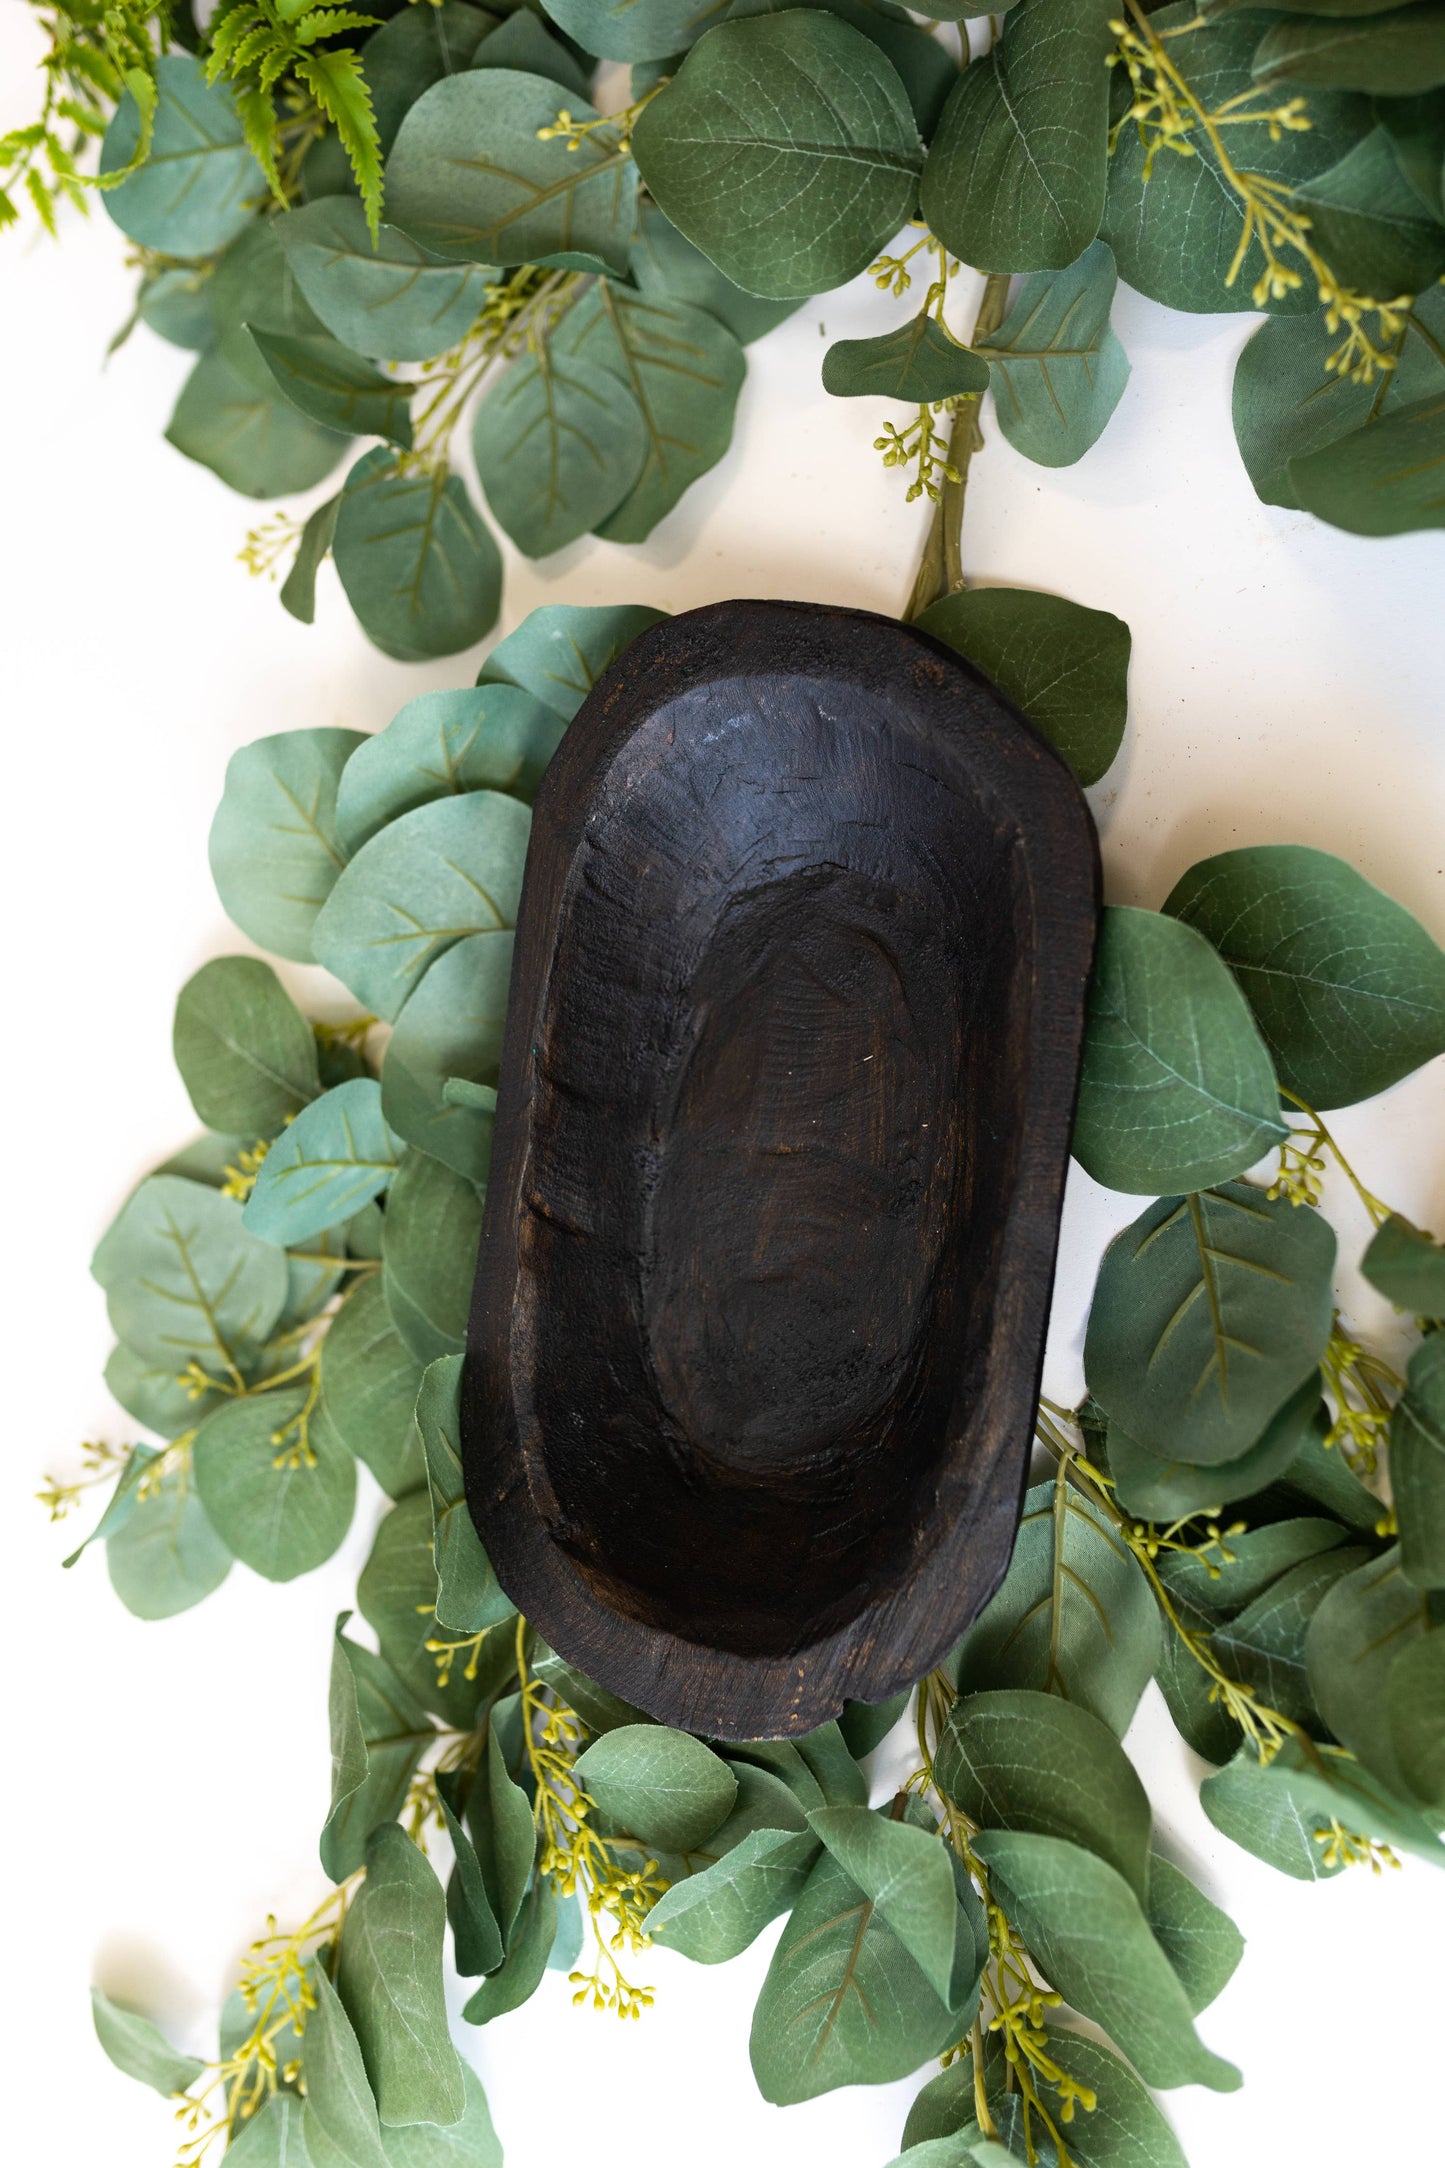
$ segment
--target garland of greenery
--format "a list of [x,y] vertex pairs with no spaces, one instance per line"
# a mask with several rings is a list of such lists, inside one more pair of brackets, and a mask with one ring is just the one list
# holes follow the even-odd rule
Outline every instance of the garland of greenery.
[[[1117,269],[1140,291],[1182,310],[1266,309],[1236,368],[1233,421],[1258,495],[1365,534],[1395,533],[1445,522],[1433,476],[1445,452],[1445,96],[1445,20],[1436,8],[1335,0],[1328,13],[1108,0],[936,0],[926,29],[885,0],[819,0],[780,14],[765,0],[552,0],[547,20],[523,6],[372,0],[366,13],[328,0],[222,0],[202,31],[189,0],[34,0],[50,34],[40,118],[0,140],[0,225],[15,217],[21,187],[53,231],[57,193],[83,206],[93,187],[137,251],[136,319],[198,356],[166,432],[172,444],[253,499],[312,490],[359,439],[375,439],[324,504],[257,529],[243,554],[254,571],[285,575],[282,602],[308,623],[327,554],[367,636],[401,660],[459,652],[489,632],[500,609],[501,554],[451,456],[465,417],[490,513],[521,551],[543,557],[588,533],[640,542],[728,447],[748,341],[867,267],[896,298],[928,267],[922,309],[894,329],[827,349],[822,380],[830,394],[890,396],[912,411],[874,441],[914,497],[962,487],[982,392],[994,390],[1000,429],[1023,455],[1055,467],[1077,461],[1104,430],[1129,373],[1109,320]],[[965,262],[994,272],[967,344],[946,321],[951,280]],[[599,61],[630,64],[630,105],[604,117],[587,99]],[[1011,307],[1005,273],[1030,274]],[[884,255],[911,218],[919,237]]]
[[[1239,2084],[1194,2028],[1241,1953],[1235,1927],[1152,1843],[1149,1798],[1119,1742],[1152,1676],[1188,1744],[1213,1765],[1200,1799],[1218,1829],[1286,1874],[1313,1880],[1410,1852],[1440,1863],[1445,1817],[1445,1339],[1427,1324],[1404,1380],[1349,1338],[1331,1306],[1336,1237],[1319,1204],[1328,1161],[1342,1167],[1376,1223],[1364,1274],[1420,1320],[1445,1317],[1445,1252],[1364,1190],[1319,1112],[1375,1094],[1445,1049],[1445,956],[1415,920],[1335,857],[1291,845],[1228,851],[1187,871],[1160,911],[1105,911],[1073,1150],[1091,1175],[1151,1199],[1104,1256],[1087,1331],[1085,1405],[1037,1411],[1047,1473],[1030,1491],[1009,1576],[957,1651],[915,1693],[916,1770],[888,1807],[870,1812],[864,1763],[910,1699],[862,1707],[794,1742],[707,1741],[648,1721],[546,1648],[498,1587],[464,1504],[456,1412],[518,895],[536,782],[590,683],[658,611],[546,606],[492,651],[476,687],[413,698],[379,735],[305,728],[262,739],[233,756],[209,845],[220,898],[242,932],[283,958],[325,964],[361,1005],[351,1020],[312,1025],[258,957],[208,962],[178,997],[174,1054],[205,1135],[138,1186],[94,1256],[118,1342],[106,1372],[114,1398],[161,1443],[91,1449],[88,1477],[45,1494],[58,1515],[88,1482],[111,1485],[97,1529],[120,1600],[146,1618],[183,1612],[241,1564],[279,1581],[319,1566],[348,1532],[361,1460],[390,1499],[356,1593],[375,1651],[337,1622],[330,1696],[332,1798],[319,1849],[334,1891],[302,1924],[254,1946],[209,2065],[177,2054],[145,2019],[96,1996],[99,2037],[120,2067],[180,2100],[186,2165],[224,2137],[244,2168],[304,2160],[402,2168],[499,2160],[481,2088],[448,2039],[443,1951],[475,1985],[464,2016],[483,2025],[523,2004],[551,1964],[567,1968],[578,2000],[636,2018],[651,1999],[635,1958],[651,1938],[706,1964],[729,1958],[787,1913],[752,2028],[753,2067],[771,2102],[900,2077],[941,2056],[902,2133],[910,2168],[1045,2162],[1088,2168],[1183,2168],[1179,2147],[1146,2087]],[[925,621],[991,670],[1087,778],[1105,771],[1122,738],[1128,633],[1117,620],[1052,597],[994,589],[949,597]],[[1059,2021],[1061,2000],[1103,2029],[1119,2053]],[[1277,1152],[1268,1188],[1241,1178]]]

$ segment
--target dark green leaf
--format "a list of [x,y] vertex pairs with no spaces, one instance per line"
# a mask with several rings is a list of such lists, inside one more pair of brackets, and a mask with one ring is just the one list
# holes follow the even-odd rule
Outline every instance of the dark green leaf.
[[1201,861],[1182,877],[1163,907],[1210,939],[1239,979],[1272,1052],[1281,1085],[1314,1107],[1325,1110],[1374,1095],[1445,1049],[1445,955],[1417,920],[1342,860],[1303,845],[1274,845],[1235,850]]
[[659,1724],[622,1726],[593,1741],[576,1763],[577,1780],[606,1815],[646,1846],[684,1852],[706,1840],[730,1813],[737,1794],[737,1781],[723,1759],[690,1735]]
[[1244,1939],[1232,1920],[1202,1893],[1194,1882],[1168,1859],[1156,1854],[1150,1861],[1147,1912],[1150,1927],[1182,1985],[1191,2011],[1196,2016],[1213,2002],[1235,1972],[1244,1949]]
[[[1105,2044],[1050,2024],[1048,2055],[1080,2085],[1094,2093],[1096,2104],[1091,2112],[1077,2113],[1063,2129],[1070,2157],[1078,2168],[1188,2168],[1178,2140],[1153,2098],[1130,2069]],[[903,2135],[908,2150],[894,2168],[930,2168],[920,2147],[946,2133],[965,2136],[975,2117],[971,2059],[964,2058],[932,2081],[915,2102]],[[990,2083],[991,2106],[997,2126],[1012,2148],[1010,2158],[1027,2159],[1017,2095],[1003,2092]],[[1056,2148],[1035,2121],[1031,2128],[1040,2168],[1056,2168]],[[1002,2163],[974,2144],[972,2151],[981,2168],[1002,2168]]]
[[644,630],[667,619],[667,613],[645,605],[581,606],[552,603],[533,610],[516,630],[493,649],[482,669],[479,685],[497,682],[519,685],[565,721],[572,719],[597,680]]
[[252,337],[281,393],[301,413],[331,429],[358,436],[379,436],[406,447],[412,444],[411,385],[380,375],[372,366],[331,337],[281,338],[252,327]]
[[423,1364],[463,1349],[481,1225],[481,1200],[472,1184],[429,1156],[412,1151],[405,1154],[388,1202],[384,1239],[384,1289],[394,1324],[414,1357]]
[[477,410],[471,439],[479,478],[496,521],[527,556],[542,557],[566,546],[603,523],[636,485],[648,456],[649,436],[641,407],[629,386],[601,364],[565,350],[565,341],[550,340],[529,350],[491,387]]
[[[791,316],[800,304],[797,299],[765,300],[747,293],[724,275],[672,225],[656,205],[649,201],[642,204],[638,233],[628,267],[638,290],[652,299],[681,302],[701,309],[725,325],[738,341],[745,346]],[[532,19],[520,13],[516,21]]]
[[1333,1588],[1369,1555],[1360,1548],[1349,1546],[1330,1548],[1287,1571],[1214,1636],[1214,1654],[1225,1670],[1254,1688],[1269,1706],[1291,1721],[1318,1729],[1317,1700],[1306,1666],[1307,1637],[1314,1616]]
[[1149,1193],[1198,1190],[1237,1175],[1280,1144],[1289,1132],[1278,1111],[1278,1094],[1271,1060],[1239,988],[1210,942],[1184,922],[1150,911],[1113,906],[1103,912],[1089,996],[1083,1067],[1072,1142],[1073,1154],[1095,1180],[1115,1189]]
[[960,2011],[976,1987],[980,1965],[971,1919],[960,1909],[950,1854],[939,1833],[868,1810],[863,1804],[817,1808],[808,1816],[813,1831],[913,1959],[936,1994],[951,2011]]
[[1118,752],[1127,719],[1127,675],[1131,644],[1129,628],[1113,614],[1029,589],[971,588],[943,598],[921,613],[918,624],[980,667],[1046,736],[1085,785],[1101,780]]
[[1297,85],[1371,92],[1388,96],[1412,95],[1445,81],[1445,7],[1440,0],[1423,0],[1423,4],[1408,5],[1363,17],[1324,15],[1274,23],[1259,41],[1253,57],[1253,77],[1260,86]]
[[966,1695],[956,1702],[935,1754],[936,1779],[947,1797],[982,1828],[1021,1830],[1066,1838],[1097,1853],[1120,1873],[1142,1902],[1148,1887],[1152,1818],[1147,1794],[1111,1729],[1087,1710],[1053,1694],[1013,1690]]
[[1098,439],[1118,403],[1129,377],[1129,362],[1108,320],[1118,279],[1112,255],[1105,243],[1096,241],[1066,270],[1029,277],[999,329],[979,342],[978,351],[990,362],[997,420],[1005,437],[1022,455],[1049,467],[1075,464]]
[[423,1371],[397,1334],[388,1310],[379,1273],[368,1273],[351,1289],[321,1344],[319,1406],[350,1452],[366,1464],[389,1495],[397,1498],[425,1481],[425,1470],[412,1419]]
[[365,41],[363,67],[372,98],[379,141],[383,154],[389,151],[406,112],[433,84],[474,66],[480,45],[496,26],[497,14],[466,4],[466,0],[433,0],[425,7],[404,7]]
[[446,1829],[452,1845],[454,1865],[447,1887],[447,1911],[454,1938],[453,1956],[457,1971],[464,1977],[493,1972],[503,1961],[504,1945],[474,1844],[454,1809],[456,1774],[443,1772],[438,1775],[438,1794]]
[[1445,394],[1437,392],[1394,410],[1375,424],[1289,462],[1288,481],[1302,507],[1334,525],[1356,534],[1388,535],[1445,525]]
[[105,2053],[118,2069],[166,2097],[183,2094],[203,2072],[205,2064],[174,2049],[151,2020],[112,2001],[97,1987],[91,1989],[92,2016],[96,2034]]
[[1014,1688],[1057,1693],[1098,1717],[1119,1737],[1125,1732],[1156,1664],[1161,1630],[1157,1605],[1142,1572],[1121,1536],[1073,1486],[1052,1480],[1029,1489],[1009,1571],[998,1592],[961,1643],[952,1661],[962,1692]]
[[1445,1634],[1437,1625],[1400,1652],[1391,1665],[1387,1692],[1390,1732],[1396,1763],[1412,1795],[1438,1816],[1445,1807]]
[[362,205],[354,198],[333,195],[302,207],[273,222],[299,285],[324,326],[353,351],[389,361],[426,361],[461,343],[482,308],[491,267],[456,263],[425,250],[398,227],[382,223],[373,247]]
[[838,1721],[839,1729],[850,1754],[859,1761],[876,1749],[903,1715],[910,1699],[910,1690],[905,1689],[882,1703],[847,1702]]
[[676,77],[638,116],[632,143],[647,188],[670,221],[746,291],[777,298],[803,297],[841,284],[864,269],[908,217],[915,203],[921,154],[916,126],[898,73],[869,39],[829,14],[799,9],[776,17],[724,23],[691,51]]
[[620,0],[550,0],[548,13],[585,51],[613,61],[660,59],[682,52],[726,10],[727,0]]
[[1260,1527],[1229,1535],[1200,1554],[1184,1551],[1163,1551],[1155,1564],[1171,1595],[1184,1597],[1218,1619],[1235,1618],[1293,1568],[1343,1544],[1348,1533],[1334,1521],[1318,1517],[1299,1517],[1270,1522]]
[[824,389],[835,396],[883,396],[913,404],[932,403],[955,396],[978,395],[989,387],[988,363],[949,334],[936,316],[921,314],[891,332],[864,339],[836,341],[824,354],[822,376]]
[[1427,1318],[1445,1317],[1445,1250],[1428,1234],[1413,1226],[1399,1214],[1392,1214],[1379,1226],[1361,1260],[1360,1270],[1368,1282],[1399,1309]]
[[343,589],[365,633],[381,651],[399,661],[420,661],[457,652],[481,640],[495,621],[500,603],[501,559],[495,540],[475,509],[459,476],[439,471],[403,472],[390,452],[380,448],[365,454],[348,473],[338,510],[332,554]]
[[424,1489],[401,1498],[380,1521],[370,1553],[357,1582],[358,1608],[375,1633],[382,1655],[417,1700],[457,1730],[469,1730],[475,1721],[481,1688],[465,1674],[473,1651],[463,1649],[455,1658],[444,1686],[437,1651],[427,1649],[428,1641],[455,1641],[434,1616],[437,1582],[432,1546],[432,1520],[429,1496]]
[[288,1292],[285,1256],[247,1231],[237,1202],[199,1183],[164,1175],[150,1177],[134,1192],[96,1249],[91,1270],[106,1293],[112,1327],[135,1354],[181,1373],[195,1360],[213,1377],[229,1383],[253,1364],[279,1317]]
[[396,1822],[384,1823],[372,1833],[366,1847],[366,1878],[347,1911],[341,1938],[337,1989],[357,2034],[381,2121],[387,2125],[459,2122],[466,2106],[460,2061],[449,2037],[442,1968],[447,1909],[442,1888],[426,1858]]
[[506,16],[499,26],[488,34],[474,57],[473,65],[489,68],[504,68],[547,78],[575,96],[585,98],[589,93],[592,69],[577,59],[564,43],[546,31],[538,15],[522,5]]
[[[231,92],[224,82],[208,86],[202,64],[188,53],[163,54],[154,64],[158,100],[147,158],[127,178],[105,191],[102,199],[113,221],[135,242],[175,258],[204,257],[225,246],[246,224],[267,191],[261,168],[247,146]],[[103,175],[122,172],[134,162],[142,139],[142,120],[134,95],[127,88],[106,131],[99,165]]]
[[363,1076],[334,1087],[307,1106],[270,1146],[245,1209],[245,1226],[269,1242],[294,1246],[341,1224],[388,1186],[397,1168],[398,1144],[382,1117],[380,1084],[373,1078]]
[[313,311],[297,279],[281,241],[282,221],[268,216],[250,224],[214,267],[208,282],[207,299],[214,327],[212,342],[244,328],[288,337],[323,335],[326,328]]
[[1445,94],[1438,89],[1415,96],[1381,98],[1375,102],[1375,118],[1388,136],[1398,165],[1426,211],[1437,221],[1445,219],[1445,195],[1442,191],[1442,180],[1445,176]]
[[1445,270],[1445,227],[1427,212],[1399,167],[1388,134],[1378,126],[1351,148],[1337,164],[1301,185],[1294,198],[1309,218],[1311,240],[1342,285],[1387,298],[1427,289]]
[[1445,1336],[1431,1335],[1415,1351],[1409,1363],[1407,1388],[1391,1419],[1389,1467],[1400,1540],[1401,1567],[1407,1580],[1420,1589],[1445,1586]]
[[436,1610],[439,1623],[451,1632],[470,1636],[512,1616],[515,1608],[500,1588],[478,1536],[466,1503],[460,1439],[461,1357],[444,1357],[425,1372],[415,1414],[424,1445],[433,1518],[433,1548],[438,1584]]
[[339,776],[352,752],[364,741],[358,732],[332,728],[291,730],[255,741],[234,754],[227,767],[224,793],[209,835],[210,868],[222,905],[238,927],[259,945],[292,961],[313,962],[311,933],[318,914],[345,862],[334,819]]
[[1257,1442],[1268,1423],[1315,1370],[1331,1330],[1335,1235],[1320,1215],[1236,1182],[1187,1197],[1161,1197],[1111,1244],[1101,1267],[1086,1334],[1085,1367],[1090,1389],[1114,1421],[1148,1450],[1215,1466],[1237,1459]]
[[220,1585],[231,1567],[231,1555],[212,1527],[187,1473],[170,1468],[150,1485],[106,1545],[107,1565],[112,1586],[126,1608],[136,1617],[153,1620],[172,1617],[196,1605]]
[[932,144],[922,182],[921,207],[932,231],[961,259],[995,271],[1037,271],[1069,267],[1095,239],[1104,210],[1108,157],[1109,53],[1115,37],[1106,0],[1026,0],[1010,11],[999,41],[984,57],[971,63],[950,96]]
[[1117,1500],[1129,1513],[1164,1523],[1206,1510],[1219,1511],[1224,1505],[1249,1498],[1278,1480],[1293,1465],[1306,1439],[1328,1427],[1328,1416],[1319,1397],[1319,1380],[1313,1373],[1267,1424],[1256,1443],[1235,1459],[1209,1466],[1164,1458],[1146,1449],[1115,1425],[1108,1429],[1108,1461]]
[[446,258],[508,266],[560,256],[589,257],[620,272],[626,268],[636,221],[636,170],[613,129],[602,129],[570,141],[560,133],[544,139],[538,131],[554,127],[565,102],[574,121],[595,121],[596,111],[539,75],[483,67],[435,84],[405,116],[386,168],[388,212],[413,239]]
[[[926,141],[935,128],[959,73],[958,65],[943,43],[907,19],[902,9],[885,0],[802,0],[802,4],[836,16],[868,38],[894,66],[902,83],[920,133]],[[733,0],[727,11],[728,20],[788,12],[787,0]]]
[[557,1933],[557,1902],[550,1878],[537,1875],[532,1884],[502,1967],[482,1982],[464,2006],[462,2016],[471,2024],[481,2025],[524,2005],[541,1983]]
[[1315,1705],[1332,1733],[1397,1799],[1411,1794],[1396,1752],[1390,1717],[1389,1684],[1392,1667],[1401,1653],[1427,1632],[1425,1597],[1403,1575],[1400,1548],[1394,1547],[1381,1557],[1367,1558],[1333,1585],[1313,1613],[1304,1649]]
[[425,1709],[384,1658],[347,1639],[341,1631],[349,1614],[343,1613],[336,1624],[329,1688],[329,1714],[332,1770],[330,1807],[320,1841],[321,1865],[334,1882],[343,1881],[363,1864],[367,1837],[380,1824],[392,1821],[402,1809],[414,1770],[437,1735]]

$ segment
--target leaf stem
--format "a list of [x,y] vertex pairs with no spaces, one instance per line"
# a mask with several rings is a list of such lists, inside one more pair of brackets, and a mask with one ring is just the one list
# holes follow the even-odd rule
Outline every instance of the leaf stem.
[[[947,456],[947,472],[942,484],[905,619],[911,623],[933,602],[963,589],[965,582],[962,563],[961,534],[972,455],[985,443],[979,420],[980,394],[968,394],[955,403]],[[1006,314],[1010,281],[1007,273],[989,273],[986,278],[969,343],[973,346],[996,330]]]

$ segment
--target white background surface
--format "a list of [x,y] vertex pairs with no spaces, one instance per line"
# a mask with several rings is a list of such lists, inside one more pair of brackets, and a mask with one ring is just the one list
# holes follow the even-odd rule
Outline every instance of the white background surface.
[[[5,992],[5,1450],[0,1556],[7,1767],[3,1984],[7,2154],[77,2168],[168,2168],[169,2109],[106,2065],[88,2029],[89,1980],[142,2003],[203,2054],[239,1952],[271,1911],[294,1921],[325,1891],[314,1849],[328,1791],[325,1688],[332,1614],[349,1600],[379,1504],[368,1487],[346,1552],[314,1576],[273,1589],[240,1568],[198,1612],[146,1626],[120,1610],[97,1554],[61,1576],[77,1523],[51,1531],[31,1497],[45,1471],[72,1471],[81,1438],[127,1434],[100,1381],[110,1337],[87,1255],[133,1180],[195,1130],[168,1051],[174,993],[206,956],[246,946],[223,919],[206,871],[205,836],[230,751],[255,736],[308,723],[377,729],[416,691],[471,681],[479,656],[408,670],[369,648],[325,569],[315,628],[300,627],[234,562],[253,510],[160,440],[188,359],[142,332],[104,369],[104,345],[131,305],[123,242],[101,212],[54,247],[25,233],[0,242],[0,410],[6,418],[0,556]],[[1250,319],[1184,319],[1121,292],[1115,319],[1135,373],[1102,446],[1055,475],[1018,460],[994,433],[973,470],[965,556],[974,576],[1050,589],[1120,613],[1134,630],[1131,737],[1097,801],[1110,900],[1156,905],[1194,858],[1236,842],[1301,840],[1342,853],[1445,936],[1445,739],[1438,697],[1442,537],[1363,542],[1256,503],[1229,433],[1229,374]],[[1378,1882],[1358,1869],[1322,1887],[1291,1884],[1217,1838],[1198,1809],[1192,1765],[1151,1690],[1129,1742],[1154,1797],[1164,1842],[1237,1917],[1250,1945],[1234,1982],[1201,2022],[1208,2043],[1243,2067],[1243,2094],[1174,2093],[1166,2101],[1195,2168],[1439,2158],[1437,2069],[1445,2007],[1445,1878],[1416,1863]],[[888,408],[826,399],[817,382],[824,337],[887,328],[900,311],[863,284],[813,304],[751,352],[733,452],[640,550],[587,542],[538,567],[510,560],[502,632],[541,600],[645,600],[673,608],[755,594],[902,608],[924,525],[869,446]],[[772,2168],[786,2161],[883,2168],[918,2081],[778,2111],[760,2102],[747,2064],[748,2015],[777,1929],[734,1966],[705,1970],[650,1952],[657,2008],[635,2027],[572,2008],[556,1974],[523,2013],[461,2040],[482,2071],[511,2168],[582,2156],[591,2168]],[[1445,1065],[1438,1063],[1337,1126],[1371,1187],[1424,1222],[1445,1230]],[[1078,1392],[1081,1323],[1102,1243],[1139,1208],[1074,1176],[1046,1383],[1064,1399]],[[29,114],[33,27],[18,0],[0,0],[0,128]],[[1349,1315],[1388,1339],[1389,1324],[1350,1273],[1341,1282]],[[1366,1230],[1336,1192],[1343,1248],[1355,1255]]]

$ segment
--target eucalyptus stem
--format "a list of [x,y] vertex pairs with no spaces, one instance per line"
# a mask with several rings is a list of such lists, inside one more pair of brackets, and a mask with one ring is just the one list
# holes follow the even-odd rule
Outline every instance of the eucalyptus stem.
[[[911,623],[933,602],[964,587],[961,536],[971,458],[984,442],[979,420],[980,394],[970,394],[959,399],[954,409],[945,472],[915,584],[904,618]],[[986,278],[969,343],[974,345],[997,329],[1007,311],[1009,274],[989,273]]]

